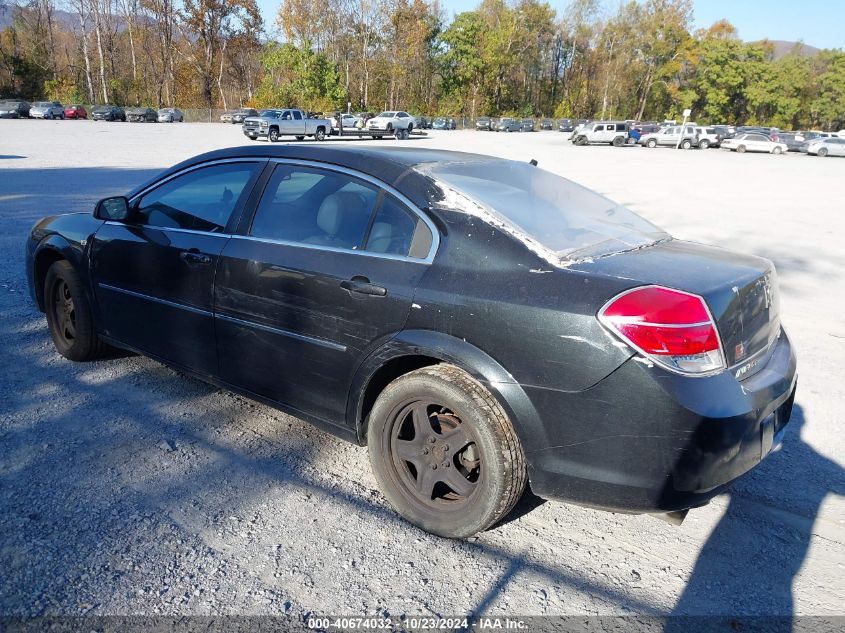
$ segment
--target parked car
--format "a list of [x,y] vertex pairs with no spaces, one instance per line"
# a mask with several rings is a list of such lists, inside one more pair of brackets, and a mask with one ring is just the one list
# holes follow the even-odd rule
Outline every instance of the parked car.
[[698,147],[702,149],[706,149],[709,147],[719,147],[721,140],[721,138],[714,127],[695,126],[697,127],[695,128],[698,138]]
[[433,120],[432,125],[432,129],[439,130],[456,130],[456,124],[455,120],[451,118],[438,117]]
[[574,130],[576,123],[574,123],[572,119],[568,118],[558,119],[558,130],[561,132],[570,132],[570,133]]
[[788,146],[784,143],[772,141],[769,137],[762,133],[738,133],[735,137],[722,141],[721,148],[742,153],[747,152],[763,152],[775,154],[781,154],[788,151]]
[[242,108],[231,114],[231,124],[238,124],[242,125],[244,120],[248,117],[258,116],[259,112],[255,109],[251,108]]
[[396,132],[403,131],[412,132],[414,128],[414,118],[404,111],[386,111],[366,121],[367,129],[371,131],[377,131]]
[[423,116],[416,116],[411,118],[415,119],[414,120],[414,128],[419,129],[432,129],[433,125],[433,119]]
[[243,134],[253,140],[265,137],[271,142],[277,142],[281,136],[293,136],[298,140],[303,140],[308,135],[322,142],[331,130],[331,122],[327,119],[310,119],[299,109],[288,108],[286,109],[276,109],[262,110],[257,117],[245,117],[242,127]]
[[108,121],[127,121],[127,115],[123,108],[115,105],[104,105],[102,106],[95,106],[92,110],[92,119],[95,121],[101,120]]
[[731,138],[736,135],[736,129],[734,126],[720,125],[714,125],[713,128],[715,129],[721,140]]
[[482,116],[477,119],[475,125],[475,130],[495,131],[496,127],[495,120],[490,117]]
[[507,132],[518,132],[522,131],[522,122],[510,117],[501,117],[496,124],[495,131],[500,132],[502,131]]
[[620,121],[601,121],[584,125],[573,138],[573,144],[583,146],[591,144],[610,144],[618,147],[625,145],[628,141],[628,123]]
[[528,118],[524,118],[521,122],[521,131],[531,132],[535,131],[535,123],[534,119]]
[[699,146],[698,133],[695,125],[676,126],[663,127],[659,132],[642,135],[639,142],[642,146],[650,148],[661,147],[678,147],[681,149],[688,149]]
[[156,110],[151,108],[137,107],[126,109],[126,117],[129,122],[152,122],[154,123],[158,121],[158,114]]
[[554,129],[554,122],[550,119],[544,118],[540,120],[539,127],[540,131],[549,131]]
[[794,133],[781,133],[779,136],[779,141],[787,145],[787,151],[794,152],[802,152],[802,146],[806,143],[801,135]]
[[741,126],[736,128],[736,135],[747,134],[751,133],[756,134],[761,134],[767,137],[772,141],[777,142],[779,141],[779,135],[780,131],[779,128],[766,126]]
[[[141,353],[189,374],[296,415],[368,449],[375,478],[396,511],[421,528],[448,537],[467,537],[496,523],[516,505],[530,476],[533,494],[628,513],[672,513],[676,519],[720,493],[780,445],[791,414],[796,382],[796,356],[781,323],[777,277],[771,261],[680,240],[600,195],[529,163],[441,150],[266,145],[219,150],[186,160],[124,196],[100,200],[92,214],[57,215],[38,221],[25,241],[25,266],[29,289],[59,353],[75,362],[96,359],[108,344]],[[115,396],[109,382],[97,386],[104,402]]]
[[8,100],[0,102],[0,118],[6,118],[10,119],[25,118],[29,117],[30,103],[22,100]]
[[340,127],[342,123],[343,129],[363,129],[364,125],[363,119],[351,113],[343,113],[338,116],[337,115],[329,118],[330,123],[332,127],[331,133],[336,134],[340,132]]
[[233,119],[234,113],[232,112],[224,112],[220,117],[220,122],[225,123],[234,123]]
[[88,114],[84,106],[80,105],[71,105],[64,108],[64,115],[66,119],[87,119]]
[[29,111],[29,118],[52,119],[64,119],[65,117],[64,108],[60,102],[56,101],[40,101],[32,104]]
[[177,108],[162,108],[158,110],[157,117],[157,122],[166,122],[170,123],[177,122],[184,122],[184,113]]
[[831,156],[845,156],[845,138],[822,138],[810,142],[807,153],[811,155],[816,155],[820,157]]

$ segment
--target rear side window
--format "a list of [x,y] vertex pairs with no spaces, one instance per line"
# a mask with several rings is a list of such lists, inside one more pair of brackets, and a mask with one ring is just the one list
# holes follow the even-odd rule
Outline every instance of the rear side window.
[[176,177],[141,197],[135,207],[138,220],[141,224],[165,228],[173,228],[213,232],[223,232],[233,212],[249,192],[252,179],[257,169],[257,163],[227,163],[200,168]]
[[340,173],[320,170],[302,166],[278,165],[266,187],[252,223],[250,232],[252,236],[283,241],[354,250],[361,248],[378,195],[378,190],[368,183]]

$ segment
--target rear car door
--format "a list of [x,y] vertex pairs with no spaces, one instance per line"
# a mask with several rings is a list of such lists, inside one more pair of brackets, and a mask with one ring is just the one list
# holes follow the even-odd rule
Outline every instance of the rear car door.
[[267,161],[227,161],[190,168],[158,183],[130,200],[131,214],[128,222],[106,221],[96,233],[91,246],[91,272],[98,313],[97,320],[106,335],[143,352],[207,375],[215,375],[217,371],[212,303],[213,280],[219,257],[262,165]]
[[222,378],[231,384],[323,420],[341,425],[345,417],[348,391],[354,371],[367,354],[403,328],[416,286],[431,262],[438,240],[433,224],[399,194],[365,175],[298,161],[278,161],[253,216],[223,249],[215,285],[215,308],[218,351]]

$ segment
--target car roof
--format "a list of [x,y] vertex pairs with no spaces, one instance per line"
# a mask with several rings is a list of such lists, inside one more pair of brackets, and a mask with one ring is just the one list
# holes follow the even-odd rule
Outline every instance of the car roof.
[[174,166],[129,193],[129,198],[166,175],[200,163],[236,158],[272,159],[276,158],[314,161],[347,168],[369,175],[395,188],[420,206],[426,206],[428,197],[424,193],[429,187],[428,178],[413,170],[415,166],[427,163],[460,161],[467,162],[501,160],[491,156],[448,150],[408,147],[352,147],[335,144],[298,143],[294,144],[268,144],[241,146],[216,150],[196,156]]

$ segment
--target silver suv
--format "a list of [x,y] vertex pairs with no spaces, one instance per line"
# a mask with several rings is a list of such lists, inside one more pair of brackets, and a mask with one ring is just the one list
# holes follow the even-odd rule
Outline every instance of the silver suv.
[[576,145],[581,146],[591,144],[610,144],[618,147],[624,145],[628,142],[629,134],[629,128],[627,122],[617,121],[599,121],[587,124],[576,133],[573,134],[572,142]]
[[639,142],[643,147],[654,148],[659,146],[670,147],[678,147],[682,149],[688,149],[699,146],[699,136],[695,125],[688,124],[684,126],[670,126],[662,129],[658,132],[642,135]]

